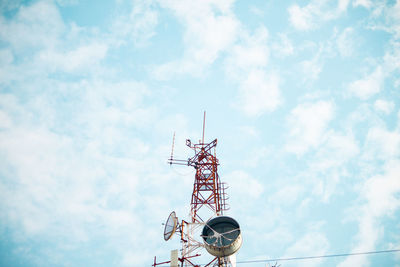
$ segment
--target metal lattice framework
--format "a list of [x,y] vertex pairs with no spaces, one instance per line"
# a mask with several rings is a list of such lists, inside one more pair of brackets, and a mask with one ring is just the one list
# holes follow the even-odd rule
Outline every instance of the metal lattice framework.
[[[199,142],[198,144],[194,144],[188,139],[185,144],[193,150],[195,155],[187,160],[183,160],[173,159],[172,153],[168,163],[173,164],[191,166],[195,168],[195,178],[191,200],[190,222],[182,221],[180,230],[183,247],[182,250],[182,259],[193,257],[194,252],[198,249],[205,246],[195,238],[194,233],[204,226],[205,222],[212,217],[223,215],[223,212],[228,209],[228,205],[226,204],[227,196],[225,192],[227,188],[226,184],[220,182],[218,171],[219,162],[216,155],[217,138],[209,143]],[[215,258],[206,266],[209,266],[214,263],[219,265],[221,259]],[[184,260],[188,266],[197,266],[188,260]]]
[[215,140],[207,144],[201,143],[193,145],[191,144],[190,140],[186,140],[186,144],[195,151],[195,156],[188,160],[188,165],[193,166],[196,170],[195,178],[191,202],[191,215],[192,223],[202,223],[210,218],[201,218],[200,209],[207,207],[212,212],[211,216],[215,215],[220,216],[226,208],[224,194],[224,188],[220,181],[218,173],[218,167],[219,163],[216,157],[215,148],[217,144],[217,138]]
[[[173,159],[173,150],[175,139],[174,133],[171,156],[167,163],[172,164],[190,166],[194,167],[196,171],[191,200],[190,222],[182,221],[177,230],[181,235],[182,247],[182,255],[179,259],[183,266],[200,266],[192,263],[192,258],[201,255],[195,252],[199,249],[204,247],[203,243],[196,239],[195,233],[204,226],[206,221],[215,216],[223,215],[224,211],[230,209],[226,202],[228,198],[225,192],[227,188],[226,184],[220,181],[218,173],[218,168],[219,162],[216,155],[217,138],[209,143],[204,143],[205,112],[204,115],[202,140],[195,145],[188,139],[185,141],[187,146],[194,150],[194,156],[186,160]],[[229,259],[216,257],[205,266],[227,266]],[[157,264],[155,259],[154,266],[162,263]]]

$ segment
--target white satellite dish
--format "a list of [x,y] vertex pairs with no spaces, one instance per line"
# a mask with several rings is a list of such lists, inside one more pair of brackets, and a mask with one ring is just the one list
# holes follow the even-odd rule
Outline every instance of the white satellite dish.
[[167,241],[172,237],[176,230],[178,220],[174,211],[172,212],[171,212],[165,224],[164,233],[164,240]]
[[240,227],[236,220],[230,217],[226,216],[219,216],[209,220],[205,225],[202,231],[202,236],[204,243],[206,249],[211,255],[219,257],[225,257],[230,256],[234,254],[238,251],[242,244],[242,239]]

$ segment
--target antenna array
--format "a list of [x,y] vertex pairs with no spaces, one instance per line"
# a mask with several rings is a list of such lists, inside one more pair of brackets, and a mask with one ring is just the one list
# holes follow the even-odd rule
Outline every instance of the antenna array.
[[[196,170],[191,199],[190,212],[190,221],[182,220],[180,224],[176,217],[176,231],[181,235],[182,251],[181,257],[177,259],[181,262],[182,266],[199,266],[192,262],[193,258],[201,255],[197,251],[205,246],[202,242],[198,241],[195,234],[201,230],[211,218],[221,216],[230,207],[225,203],[228,198],[226,193],[227,185],[221,182],[218,173],[219,162],[216,155],[217,138],[209,143],[204,143],[206,113],[204,112],[202,137],[199,143],[193,144],[190,139],[186,139],[186,145],[194,151],[194,156],[186,160],[174,159],[173,154],[175,139],[175,132],[173,136],[171,155],[168,161],[169,164],[184,165],[193,167]],[[216,257],[204,266],[227,266],[230,262],[229,258],[222,254]],[[165,227],[169,231],[163,235],[167,235],[168,239],[172,236],[170,227]],[[169,261],[161,263],[157,263],[155,257],[153,266],[172,262]],[[238,236],[241,230],[237,227]],[[173,224],[167,221],[167,225],[173,225]],[[241,246],[241,236],[240,243],[237,248]],[[205,242],[207,237],[203,237]],[[213,244],[207,244],[212,247]],[[224,236],[224,233],[219,234]],[[173,211],[173,218],[175,214]]]

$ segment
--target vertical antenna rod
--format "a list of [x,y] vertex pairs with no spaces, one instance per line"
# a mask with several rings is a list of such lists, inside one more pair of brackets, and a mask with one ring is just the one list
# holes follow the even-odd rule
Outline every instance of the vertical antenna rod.
[[204,144],[204,140],[205,128],[205,123],[206,115],[206,111],[204,111],[203,124],[203,129],[202,140],[202,144]]
[[170,165],[172,165],[173,157],[174,147],[175,137],[175,133],[174,131],[172,145],[171,154],[170,161]]

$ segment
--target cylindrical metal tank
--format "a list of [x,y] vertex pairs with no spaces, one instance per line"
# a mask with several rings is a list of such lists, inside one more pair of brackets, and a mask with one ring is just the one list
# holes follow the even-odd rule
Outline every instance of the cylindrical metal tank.
[[229,256],[237,252],[241,246],[242,242],[242,238],[240,228],[238,223],[233,218],[226,216],[218,216],[208,221],[204,227],[202,231],[202,236],[205,246],[206,250],[212,255],[218,257],[222,257]]

